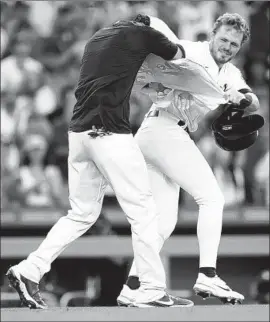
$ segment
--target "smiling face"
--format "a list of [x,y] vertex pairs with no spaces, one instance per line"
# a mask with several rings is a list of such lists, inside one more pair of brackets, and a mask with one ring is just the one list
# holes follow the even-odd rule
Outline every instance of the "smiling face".
[[232,26],[228,25],[221,25],[211,37],[210,44],[210,51],[215,61],[219,67],[233,59],[240,49],[242,44],[243,38],[243,33]]

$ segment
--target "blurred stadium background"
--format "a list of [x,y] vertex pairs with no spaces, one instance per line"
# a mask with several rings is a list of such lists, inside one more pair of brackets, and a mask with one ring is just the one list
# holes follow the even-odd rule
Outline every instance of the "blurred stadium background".
[[[251,38],[234,62],[243,72],[248,83],[259,97],[261,105],[260,113],[265,117],[266,123],[256,143],[249,149],[240,153],[227,153],[216,147],[210,133],[203,124],[193,137],[212,167],[225,194],[226,204],[223,233],[218,264],[219,274],[237,290],[244,293],[247,303],[269,303],[269,120],[269,2],[239,1],[73,1],[0,1],[1,7],[1,270],[1,307],[19,307],[17,296],[9,287],[4,274],[8,267],[25,257],[34,250],[56,220],[65,214],[68,207],[67,172],[67,129],[74,102],[74,90],[78,76],[80,61],[85,42],[98,29],[120,19],[128,19],[140,12],[162,18],[181,39],[206,40],[216,17],[226,12],[237,12],[250,22]],[[77,241],[54,262],[51,271],[41,282],[41,289],[50,306],[113,306],[127,275],[132,255],[129,226],[115,198],[113,191],[108,189],[100,218],[93,228]],[[163,253],[164,263],[167,270],[169,287],[177,294],[190,297],[199,305],[206,303],[193,296],[191,290],[198,270],[198,251],[196,236],[197,207],[189,195],[181,191],[178,224]],[[147,96],[131,94],[131,121],[135,134],[150,104]],[[207,303],[218,304],[214,299]]]

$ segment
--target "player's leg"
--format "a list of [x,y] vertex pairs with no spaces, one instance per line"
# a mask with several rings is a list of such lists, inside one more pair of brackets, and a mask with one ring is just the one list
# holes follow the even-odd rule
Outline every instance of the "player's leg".
[[158,228],[157,213],[149,183],[146,165],[142,155],[133,138],[132,135],[120,134],[112,134],[112,135],[94,139],[89,137],[89,141],[88,145],[92,147],[94,152],[93,155],[97,164],[104,176],[111,185],[121,206],[131,225],[135,261],[139,272],[141,283],[147,288],[155,290],[158,295],[163,294],[166,285],[165,280],[165,273],[158,252],[159,239]]
[[217,297],[224,302],[229,302],[233,304],[243,301],[243,295],[234,291],[221,279],[217,276],[216,268],[218,252],[222,229],[222,222],[224,202],[224,198],[216,179],[210,167],[192,140],[189,145],[182,143],[181,147],[185,152],[184,161],[179,152],[172,163],[172,169],[176,170],[179,165],[182,170],[175,174],[169,170],[167,174],[173,175],[177,183],[194,198],[199,207],[199,212],[197,226],[197,232],[200,256],[199,261],[199,272],[198,277],[194,286],[194,291],[205,298],[211,296]]
[[[160,251],[164,244],[165,240],[167,240],[175,228],[177,222],[178,216],[178,209],[179,195],[180,187],[173,181],[163,173],[150,163],[147,163],[147,167],[149,176],[150,184],[155,202],[158,210],[158,223],[159,233],[161,237],[159,247]],[[128,276],[136,276],[136,266],[134,262],[133,262]]]
[[105,177],[111,185],[121,206],[131,225],[133,249],[136,266],[141,285],[136,299],[136,306],[175,306],[175,302],[171,300],[165,292],[166,285],[164,268],[159,253],[160,243],[162,238],[158,232],[158,220],[156,207],[150,187],[146,164],[142,154],[136,142],[131,134],[114,134],[100,138],[91,139],[91,145],[95,152],[94,156],[96,163]]
[[[152,165],[148,163],[147,166],[150,182],[150,184],[154,198],[158,211],[158,222],[159,232],[161,236],[158,247],[161,249],[163,245],[165,240],[170,236],[175,227],[177,220],[178,216],[178,212],[179,186]],[[125,306],[129,306],[136,299],[137,291],[140,285],[140,284],[136,267],[134,260],[133,260],[127,281],[117,299],[118,305]]]
[[69,197],[71,208],[67,215],[60,218],[50,231],[37,250],[31,253],[26,260],[24,260],[17,265],[12,267],[7,273],[11,283],[20,295],[24,305],[35,308],[40,308],[45,307],[45,303],[39,298],[38,285],[43,275],[49,271],[52,263],[69,244],[87,231],[96,221],[100,213],[106,185],[106,181],[95,165],[90,159],[82,140],[84,134],[78,133],[69,133],[69,156],[68,160],[69,180]]
[[[199,150],[186,132],[174,123],[159,120],[150,120],[141,130],[146,136],[140,135],[140,147],[147,162],[152,162],[161,171],[177,183],[194,198],[199,207],[199,212],[197,230],[200,254],[200,272],[205,273],[207,278],[216,277],[216,265],[219,245],[221,234],[224,202],[224,198],[211,169]],[[242,295],[227,289],[227,296],[233,296],[239,299],[243,299]],[[219,295],[224,295],[224,291],[220,291]],[[210,279],[208,282],[215,281]],[[199,274],[199,277],[205,275]],[[149,130],[151,125],[152,131]],[[148,148],[151,144],[151,149]]]

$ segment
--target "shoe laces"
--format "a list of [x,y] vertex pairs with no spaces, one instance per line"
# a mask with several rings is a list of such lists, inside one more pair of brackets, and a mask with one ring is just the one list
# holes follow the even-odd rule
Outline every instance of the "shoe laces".
[[224,286],[230,289],[230,288],[226,283],[225,281],[221,279],[217,274],[214,278],[219,282],[217,283],[219,283]]

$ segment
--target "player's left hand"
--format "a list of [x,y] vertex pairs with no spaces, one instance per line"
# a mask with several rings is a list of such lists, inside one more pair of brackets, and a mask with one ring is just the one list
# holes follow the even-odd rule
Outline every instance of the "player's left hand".
[[229,89],[229,90],[225,92],[224,97],[226,99],[230,102],[234,104],[240,104],[240,102],[241,100],[246,98],[244,94],[241,93],[237,90],[233,88]]

